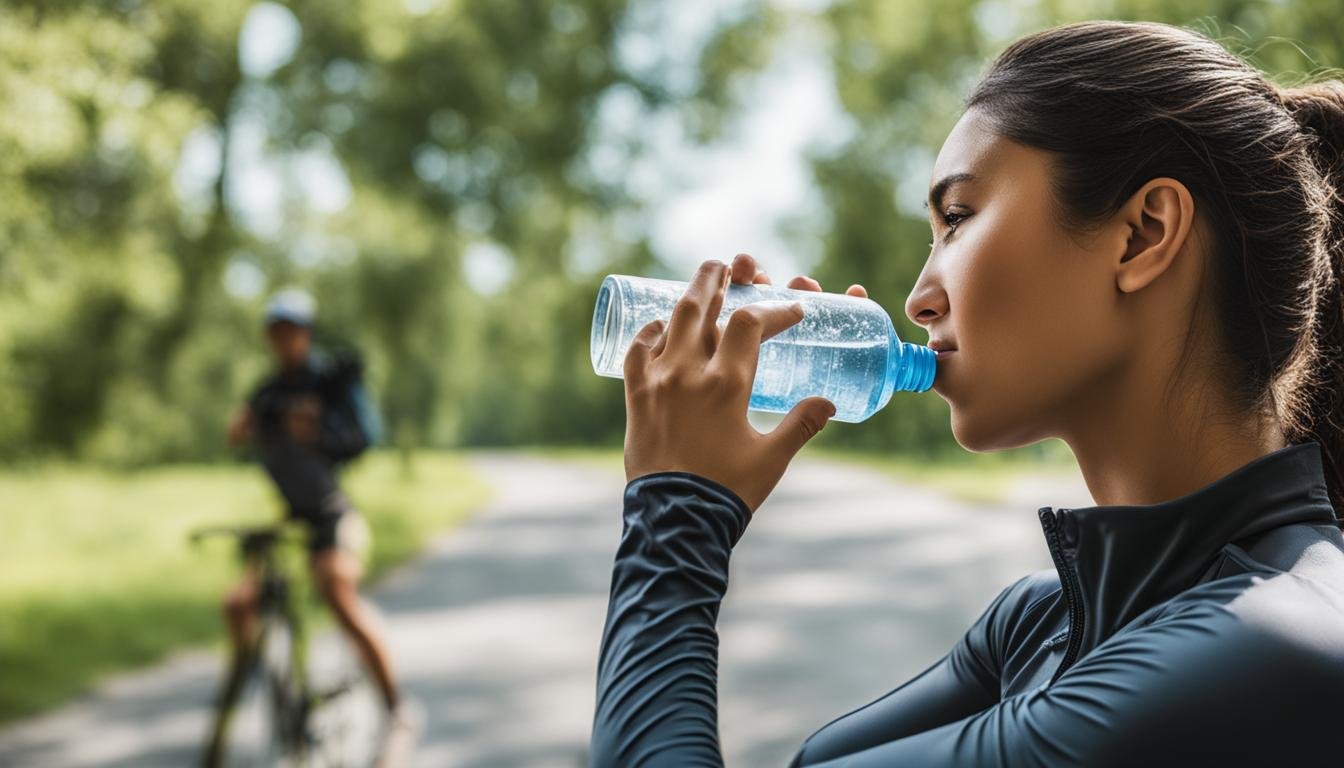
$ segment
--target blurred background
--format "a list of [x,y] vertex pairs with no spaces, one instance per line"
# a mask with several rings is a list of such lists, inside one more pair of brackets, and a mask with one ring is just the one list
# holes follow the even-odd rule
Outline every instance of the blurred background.
[[[1286,83],[1344,59],[1335,0],[951,0],[934,4],[901,0],[290,0],[0,0],[0,741],[0,763],[146,765],[158,690],[188,691],[168,709],[205,705],[216,675],[217,598],[235,572],[225,548],[189,548],[185,532],[199,523],[271,519],[279,507],[259,470],[224,444],[227,417],[269,367],[260,313],[276,288],[300,285],[318,297],[318,343],[359,348],[386,428],[385,444],[351,468],[349,488],[375,527],[374,572],[402,567],[378,588],[412,684],[431,705],[430,764],[577,764],[591,713],[591,677],[619,511],[622,385],[593,375],[586,345],[597,284],[609,272],[686,279],[700,260],[752,252],[779,282],[806,272],[834,291],[861,281],[912,342],[927,338],[904,317],[903,303],[929,251],[924,199],[933,160],[978,72],[1014,37],[1052,24],[1095,17],[1166,21],[1200,28]],[[1061,444],[1043,444],[1004,455],[966,456],[950,437],[946,404],[936,396],[899,395],[867,423],[827,428],[772,502],[784,522],[762,534],[724,617],[726,638],[741,635],[742,679],[725,670],[725,742],[737,764],[779,765],[813,727],[922,668],[1023,567],[1049,567],[1030,513],[1038,504],[1088,503]],[[538,593],[574,597],[493,618],[500,634],[457,649],[464,657],[560,616],[572,618],[572,653],[554,662],[558,681],[538,700],[530,646],[471,686],[434,688],[427,679],[462,680],[468,669],[417,668],[414,653],[434,654],[433,630],[397,617],[435,610],[453,638],[468,606],[502,607]],[[808,580],[780,547],[826,541],[833,515],[848,509],[851,538],[814,557],[835,567]],[[186,647],[204,659],[161,689],[109,684],[163,671],[162,658]],[[891,521],[913,499],[953,534],[929,542]],[[192,719],[155,747],[166,764],[188,764],[199,723]],[[145,733],[127,740],[72,737],[71,717]],[[525,738],[483,724],[523,716],[556,724]],[[897,546],[927,558],[906,570],[860,574],[855,569],[892,561]],[[872,587],[840,614],[818,614],[857,581]],[[779,616],[795,616],[802,647],[783,642]],[[151,703],[126,715],[127,689]],[[980,530],[983,548],[951,539]],[[877,653],[880,671],[853,663]],[[751,582],[766,591],[749,611]]]

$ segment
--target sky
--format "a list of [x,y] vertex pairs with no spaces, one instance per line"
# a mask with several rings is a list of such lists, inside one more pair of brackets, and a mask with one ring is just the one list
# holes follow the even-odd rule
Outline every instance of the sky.
[[[852,129],[837,100],[826,52],[805,15],[824,6],[827,0],[774,0],[794,17],[767,68],[747,81],[739,97],[744,109],[722,139],[705,147],[687,139],[672,115],[648,115],[629,94],[613,91],[599,105],[598,141],[589,158],[597,173],[622,173],[636,196],[643,201],[655,254],[674,272],[689,274],[705,258],[731,259],[736,252],[752,252],[780,284],[814,264],[818,254],[803,245],[808,239],[789,241],[780,234],[780,225],[819,206],[805,151],[844,141]],[[246,227],[262,237],[275,237],[283,229],[287,197],[298,197],[315,213],[336,213],[350,204],[350,184],[330,147],[317,142],[298,153],[279,154],[266,148],[266,127],[259,111],[243,109],[237,113],[229,161],[230,205]],[[718,23],[738,11],[738,0],[681,0],[676,3],[648,2],[618,45],[618,54],[629,67],[662,66],[674,83],[679,71],[690,77],[696,52]],[[288,62],[302,41],[302,28],[289,10],[275,3],[261,2],[247,15],[239,42],[240,64],[246,76],[260,80]],[[207,131],[193,135],[184,148],[175,183],[184,199],[203,196],[219,171],[217,136]],[[492,294],[505,286],[513,265],[510,255],[497,244],[483,240],[470,245],[464,255],[464,277],[479,294]],[[226,268],[225,283],[230,293],[251,298],[267,287],[259,267],[237,259]],[[632,131],[648,142],[649,151],[632,163],[608,150]],[[409,12],[424,12],[434,0],[405,0]],[[667,51],[679,53],[668,71]]]
[[[690,275],[698,263],[709,257],[730,260],[736,252],[752,252],[773,276],[790,277],[816,262],[818,254],[798,252],[777,231],[785,220],[821,205],[804,153],[809,147],[839,144],[853,131],[835,93],[829,62],[814,28],[799,19],[789,24],[765,70],[749,80],[740,98],[743,111],[724,139],[708,146],[696,145],[672,128],[656,132],[653,159],[661,178],[676,179],[674,186],[657,187],[648,193],[654,250],[665,263]],[[731,15],[730,4],[708,0],[661,4],[665,18],[656,25],[669,50],[695,51],[713,29],[715,17]],[[802,14],[819,9],[825,3],[796,1],[776,4]]]

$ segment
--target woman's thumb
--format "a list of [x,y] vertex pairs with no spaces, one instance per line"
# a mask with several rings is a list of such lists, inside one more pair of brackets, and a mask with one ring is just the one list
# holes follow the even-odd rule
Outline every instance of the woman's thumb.
[[770,438],[775,444],[776,450],[780,452],[786,460],[791,458],[813,437],[819,433],[836,411],[834,404],[822,397],[810,397],[798,402],[770,434]]

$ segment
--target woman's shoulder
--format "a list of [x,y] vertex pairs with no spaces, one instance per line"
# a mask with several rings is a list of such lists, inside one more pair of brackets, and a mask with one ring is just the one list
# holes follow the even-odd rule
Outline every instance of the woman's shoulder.
[[[1207,653],[1231,663],[1239,657],[1245,670],[1274,670],[1283,675],[1290,669],[1311,673],[1328,672],[1333,679],[1344,669],[1344,555],[1326,543],[1299,549],[1299,561],[1287,569],[1272,568],[1240,551],[1230,554],[1243,567],[1187,590],[1136,622],[1138,634],[1165,637],[1161,647],[1168,651],[1179,645],[1183,653]],[[1247,668],[1244,660],[1256,661]]]
[[1062,590],[1058,572],[1052,568],[1031,571],[1002,590],[999,600],[1018,614],[1027,612],[1048,599],[1060,595]]
[[[1109,638],[1075,664],[1052,686],[1039,693],[1068,710],[1092,700],[1105,701],[1105,728],[1100,734],[1099,751],[1170,744],[1164,755],[1179,764],[1227,763],[1211,757],[1210,746],[1223,755],[1245,750],[1246,763],[1266,764],[1256,750],[1276,740],[1285,755],[1338,755],[1336,736],[1320,724],[1328,721],[1344,694],[1344,615],[1332,596],[1290,573],[1268,575],[1249,572],[1200,584],[1146,619]],[[1294,765],[1327,764],[1309,760],[1286,760]],[[1137,765],[1145,761],[1137,754],[1131,754]]]
[[1177,597],[1171,613],[1177,614],[1203,604],[1221,607],[1238,623],[1291,637],[1306,633],[1335,638],[1340,648],[1344,651],[1344,538],[1334,526],[1298,524],[1279,527],[1243,546],[1231,545],[1225,548],[1215,577]]
[[1043,569],[1026,574],[1002,589],[969,632],[987,634],[986,642],[998,646],[1006,657],[1015,646],[1027,641],[1022,636],[1025,630],[1031,630],[1035,641],[1046,639],[1034,637],[1042,631],[1050,633],[1060,628],[1042,624],[1041,620],[1056,607],[1063,598],[1059,577],[1055,569]]
[[1301,523],[1274,528],[1242,547],[1230,546],[1226,551],[1230,557],[1241,559],[1248,570],[1256,570],[1274,573],[1286,573],[1318,583],[1339,594],[1344,594],[1344,536],[1338,528],[1332,525]]

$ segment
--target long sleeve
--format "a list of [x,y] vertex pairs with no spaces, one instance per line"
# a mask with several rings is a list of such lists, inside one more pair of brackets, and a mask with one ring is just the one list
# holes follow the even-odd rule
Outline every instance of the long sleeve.
[[[731,491],[702,477],[685,473],[661,473],[637,478],[627,486],[624,498],[624,527],[613,570],[609,605],[598,667],[597,705],[590,755],[591,766],[722,766],[717,724],[717,615],[727,584],[730,552],[749,520],[749,510]],[[1030,595],[1024,580],[1002,592],[948,654],[918,676],[886,696],[831,723],[810,738],[794,762],[824,760],[946,724],[987,708],[998,700],[997,641],[1010,617]]]
[[965,718],[879,744],[855,744],[852,751],[822,761],[802,763],[812,768],[889,768],[895,766],[1027,766],[1254,765],[1339,766],[1341,753],[1335,730],[1328,725],[1344,680],[1344,666],[1335,649],[1325,653],[1285,638],[1284,626],[1257,627],[1233,610],[1205,604],[1105,642],[1049,686],[1013,696]]
[[998,703],[1004,638],[1023,610],[1041,591],[1040,580],[1033,576],[1027,576],[1001,591],[949,651],[922,672],[874,701],[836,718],[808,738],[793,758],[792,766],[807,766],[917,734],[959,720]]
[[731,490],[700,476],[668,471],[636,478],[627,485],[624,496],[623,535],[616,555],[598,668],[597,701],[590,756],[591,766],[722,766],[717,727],[717,615],[727,587],[730,551],[748,524],[750,510]]

